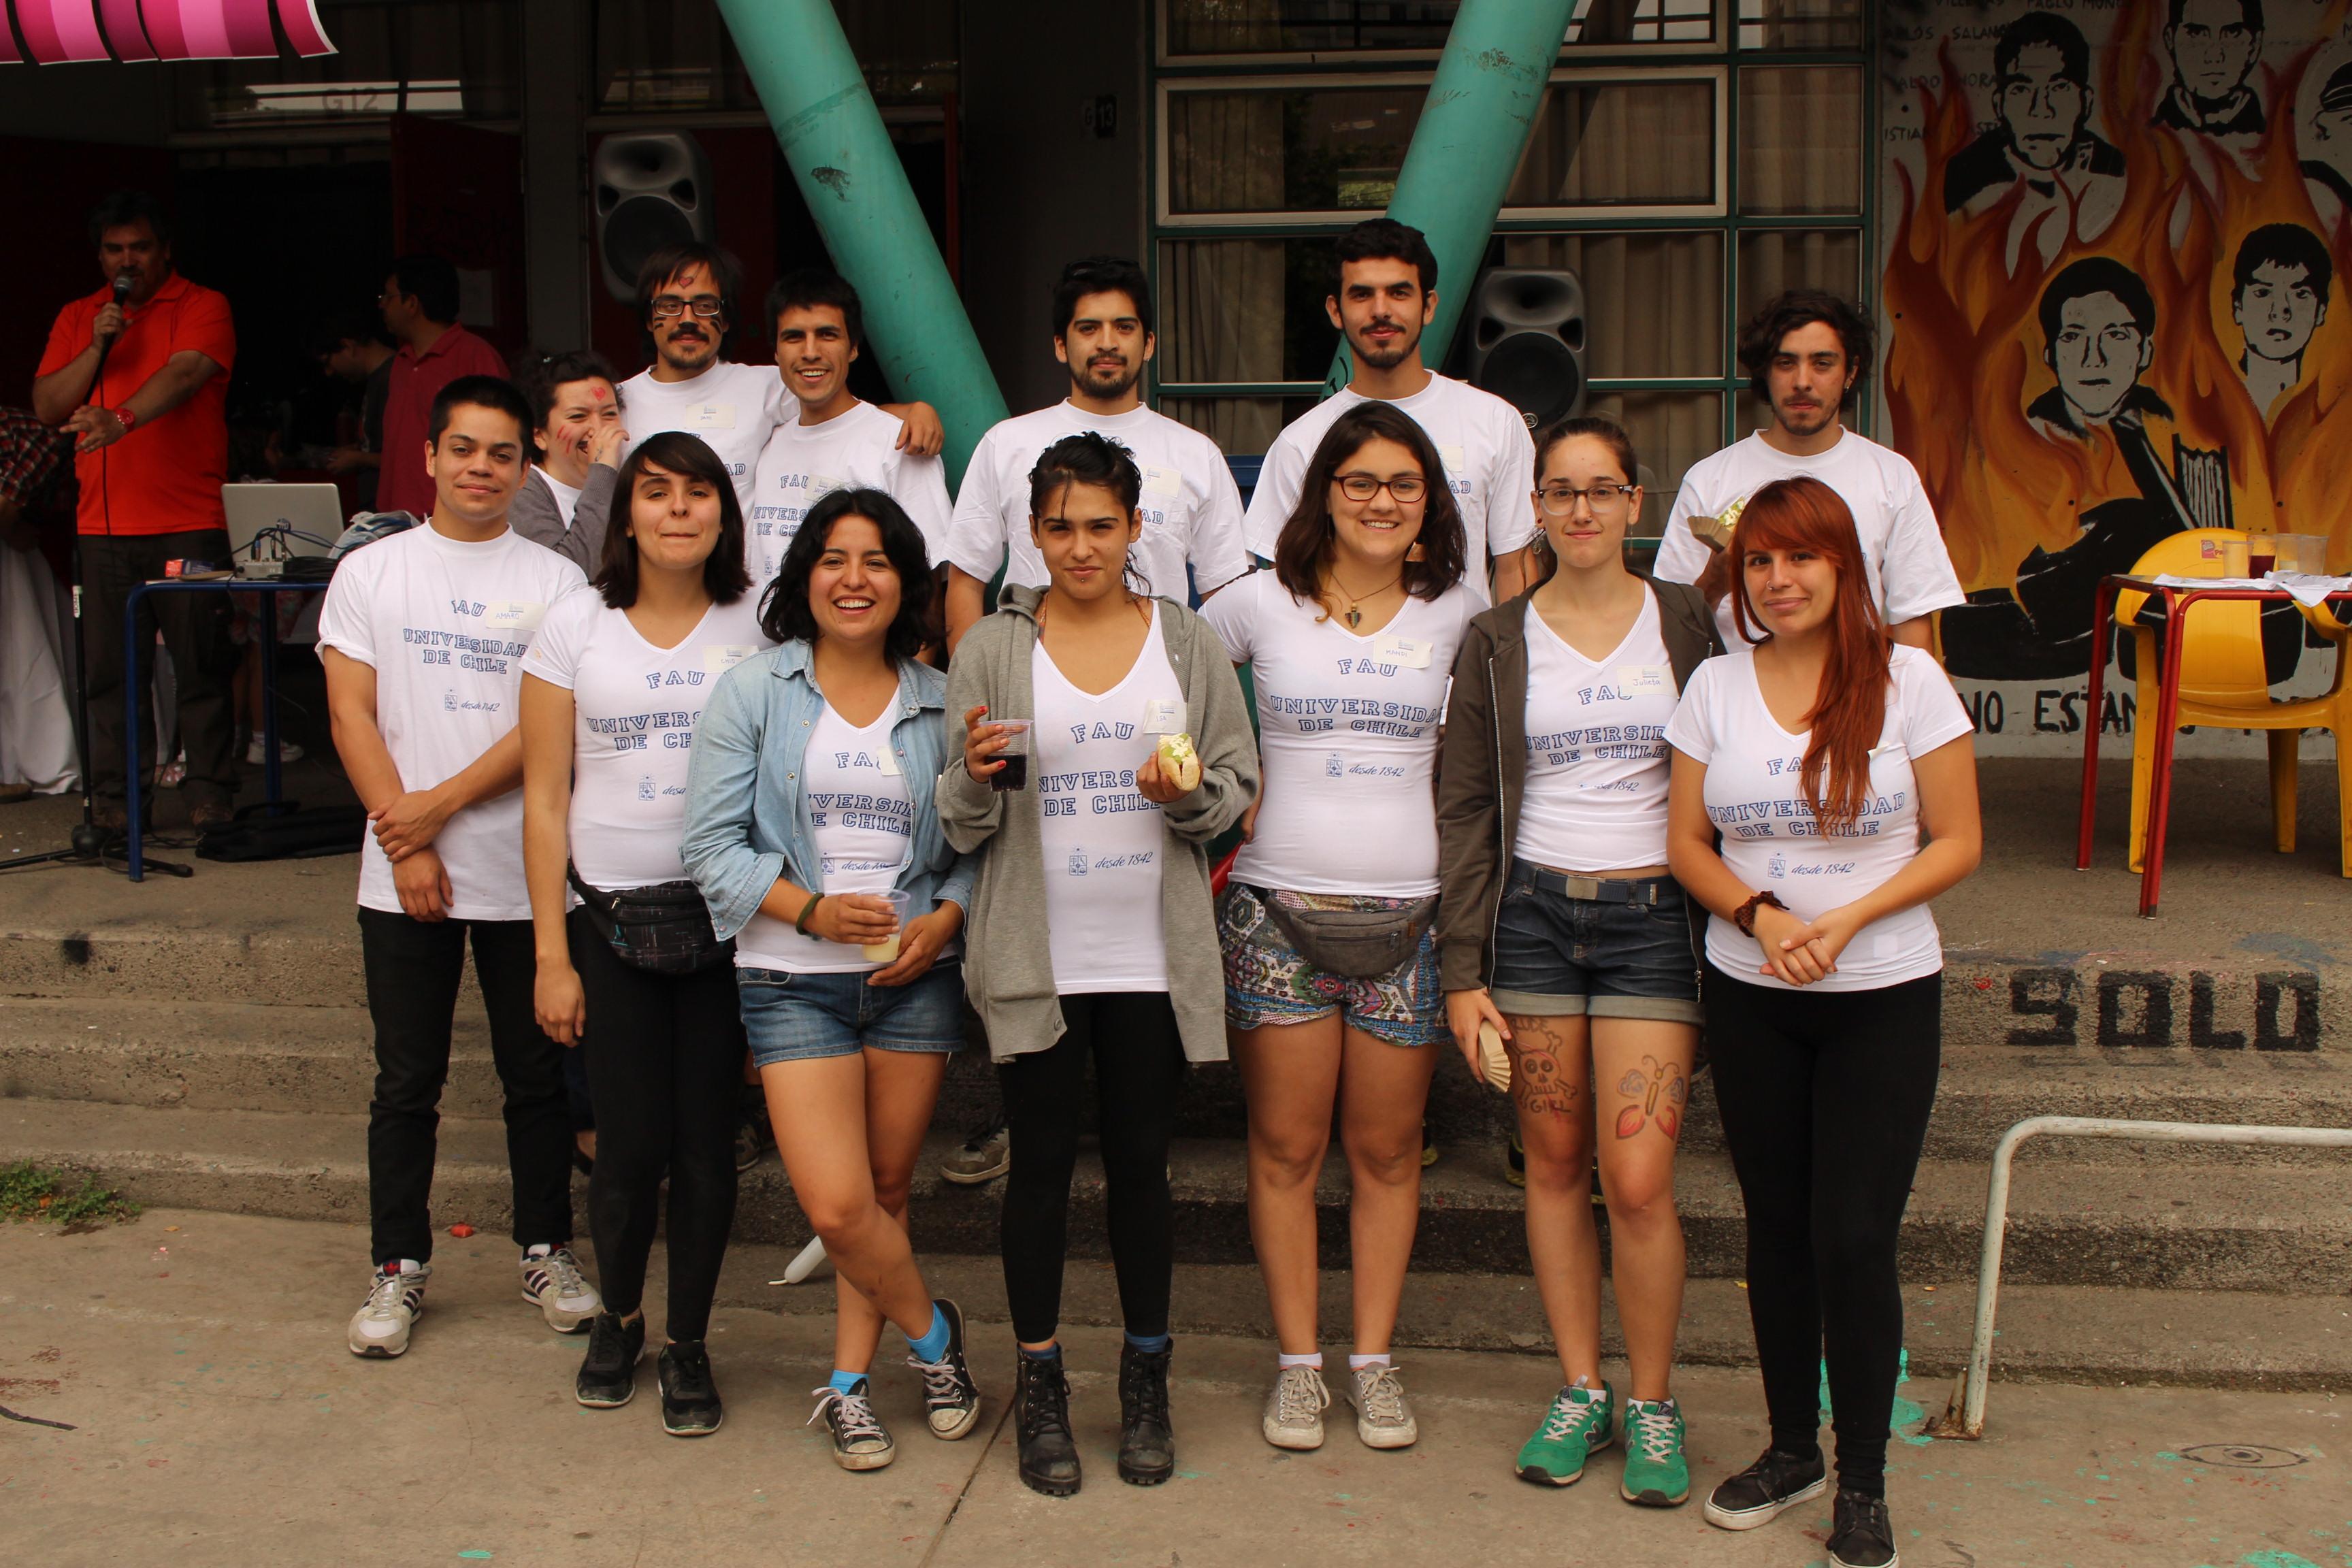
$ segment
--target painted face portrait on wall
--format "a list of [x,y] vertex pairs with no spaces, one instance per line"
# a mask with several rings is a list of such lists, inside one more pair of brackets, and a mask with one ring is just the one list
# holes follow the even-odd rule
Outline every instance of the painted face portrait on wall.
[[2160,39],[2171,68],[2172,80],[2152,121],[2155,124],[2216,136],[2262,133],[2267,124],[2263,107],[2247,81],[2262,52],[2263,24],[2261,0],[2168,0],[2167,23]]
[[2078,434],[2129,410],[2160,411],[2165,405],[2139,384],[2153,360],[2156,315],[2153,299],[2139,278],[2117,260],[2102,257],[2080,260],[2061,270],[2046,288],[2037,309],[2044,342],[2043,357],[2058,384],[2030,405],[2028,414]]

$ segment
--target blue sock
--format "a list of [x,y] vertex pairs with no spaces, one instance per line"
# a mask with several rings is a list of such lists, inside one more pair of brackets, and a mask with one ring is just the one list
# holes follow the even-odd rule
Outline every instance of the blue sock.
[[829,1386],[833,1389],[845,1394],[855,1392],[858,1384],[867,1378],[868,1373],[835,1368],[829,1378]]
[[1061,1348],[1057,1342],[1042,1349],[1034,1350],[1024,1345],[1019,1347],[1019,1355],[1030,1359],[1058,1362],[1061,1358]]
[[1128,1344],[1140,1352],[1148,1354],[1158,1354],[1168,1351],[1172,1343],[1171,1336],[1164,1332],[1156,1336],[1139,1336],[1131,1332],[1126,1332],[1125,1338]]
[[950,1324],[944,1312],[935,1303],[934,1314],[928,1331],[919,1338],[909,1338],[908,1342],[916,1359],[926,1363],[937,1363],[945,1354],[950,1342]]

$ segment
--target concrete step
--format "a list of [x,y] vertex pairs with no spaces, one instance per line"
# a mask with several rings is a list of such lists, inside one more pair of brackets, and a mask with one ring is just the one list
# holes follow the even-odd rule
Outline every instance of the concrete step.
[[[2006,1276],[2025,1283],[2281,1292],[2352,1290],[2352,1217],[2335,1184],[2316,1201],[2310,1173],[2294,1169],[2114,1167],[2078,1163],[2021,1171],[2013,1191]],[[78,1100],[0,1100],[0,1162],[26,1157],[93,1171],[142,1202],[304,1218],[363,1218],[366,1209],[363,1115],[141,1108]],[[1502,1150],[1487,1144],[1453,1152],[1425,1174],[1414,1267],[1427,1271],[1523,1274],[1527,1268],[1522,1195],[1502,1179]],[[1906,1279],[1934,1282],[1973,1279],[1981,1236],[1985,1175],[1981,1163],[1931,1160],[1923,1164],[1905,1224],[1902,1260]],[[1250,1262],[1244,1148],[1232,1139],[1180,1142],[1172,1163],[1185,1262]],[[502,1231],[509,1211],[502,1131],[495,1121],[453,1117],[444,1120],[434,1219]],[[1727,1158],[1695,1150],[1682,1162],[1677,1188],[1694,1278],[1737,1278],[1743,1269],[1745,1219]],[[923,1251],[985,1255],[996,1251],[1000,1187],[958,1188],[939,1181],[934,1164],[954,1139],[940,1133],[918,1168],[912,1225]],[[810,1235],[772,1155],[746,1176],[736,1233],[746,1241],[793,1244]],[[1104,1186],[1098,1160],[1084,1156],[1073,1187],[1072,1253],[1101,1256]],[[1345,1165],[1328,1162],[1318,1194],[1325,1257],[1336,1263],[1346,1256]]]
[[[373,1028],[363,1007],[130,999],[0,997],[0,1093],[158,1107],[345,1113],[365,1106],[373,1079]],[[1947,1054],[1927,1151],[1933,1158],[1985,1160],[2006,1128],[2031,1115],[2072,1114],[2148,1120],[2331,1126],[2352,1126],[2352,1068],[2346,1053],[2140,1049],[2080,1053],[2005,1047],[1958,1048]],[[1472,1079],[1448,1054],[1433,1084],[1428,1122],[1443,1146],[1498,1144],[1513,1125],[1509,1101]],[[2344,1165],[2340,1152],[2245,1149],[2225,1151],[2053,1141],[2029,1145],[2030,1161]],[[455,1115],[495,1115],[499,1099],[478,1003],[459,1005],[446,1110]],[[1181,1131],[1196,1138],[1241,1137],[1247,1124],[1237,1072],[1214,1063],[1192,1074],[1180,1111]],[[975,1048],[953,1061],[934,1120],[940,1131],[967,1131],[992,1114],[998,1089],[983,1053]],[[1693,1152],[1723,1147],[1710,1074],[1696,1082],[1684,1140]]]

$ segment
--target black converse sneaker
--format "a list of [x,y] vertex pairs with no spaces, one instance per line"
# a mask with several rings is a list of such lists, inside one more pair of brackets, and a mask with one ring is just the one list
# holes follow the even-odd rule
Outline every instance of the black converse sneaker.
[[707,1436],[718,1431],[723,1421],[723,1409],[703,1341],[672,1342],[662,1351],[656,1366],[664,1428],[669,1435],[686,1437]]
[[1769,1448],[1746,1469],[1718,1484],[1703,1506],[1703,1514],[1710,1523],[1727,1530],[1744,1531],[1766,1524],[1787,1509],[1821,1495],[1827,1486],[1824,1458],[1818,1450],[1805,1458]]
[[871,1408],[869,1380],[860,1377],[851,1390],[845,1392],[828,1384],[813,1391],[819,1402],[808,1424],[823,1419],[830,1431],[835,1460],[844,1469],[856,1471],[877,1469],[887,1466],[895,1457],[895,1441]]
[[949,1326],[949,1343],[940,1361],[925,1363],[910,1352],[907,1363],[918,1372],[924,1384],[927,1422],[933,1436],[949,1441],[969,1435],[980,1418],[982,1398],[966,1363],[964,1323],[956,1302],[944,1298],[934,1300],[935,1310],[946,1319]]
[[602,1310],[590,1322],[588,1349],[575,1381],[575,1396],[580,1405],[593,1408],[612,1408],[625,1405],[634,1397],[635,1367],[643,1353],[646,1333],[643,1315],[625,1324],[615,1313]]
[[1829,1563],[1835,1568],[1897,1568],[1899,1558],[1894,1542],[1887,1508],[1883,1499],[1842,1487],[1833,1503],[1833,1528],[1828,1544]]

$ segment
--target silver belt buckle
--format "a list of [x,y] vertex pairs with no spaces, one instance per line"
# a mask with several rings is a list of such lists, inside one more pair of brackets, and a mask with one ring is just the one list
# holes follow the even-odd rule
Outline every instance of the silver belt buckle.
[[1601,897],[1601,879],[1569,875],[1561,878],[1564,893],[1568,898],[1596,902]]

